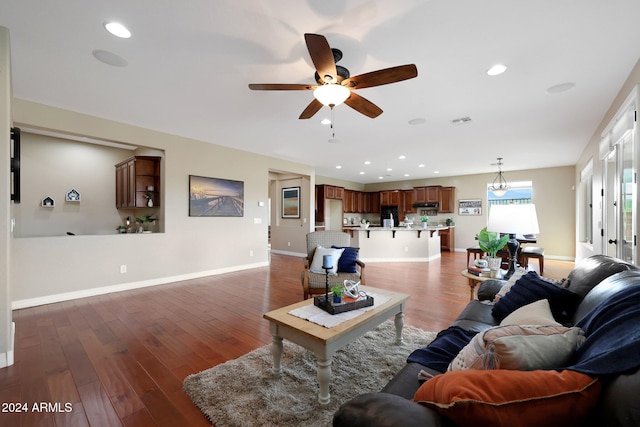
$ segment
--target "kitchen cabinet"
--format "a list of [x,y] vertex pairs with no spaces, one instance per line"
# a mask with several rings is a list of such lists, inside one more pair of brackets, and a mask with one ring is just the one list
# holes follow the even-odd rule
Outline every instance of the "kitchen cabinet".
[[450,227],[451,228],[439,230],[440,240],[441,252],[446,251],[451,252],[455,251],[454,236],[454,228]]
[[425,203],[438,203],[439,201],[439,192],[441,188],[440,186],[427,186],[429,187],[425,187]]
[[160,206],[160,157],[146,156],[135,156],[115,165],[116,175],[116,208],[147,208],[150,200],[154,208]]
[[390,190],[386,191],[380,191],[380,202],[381,206],[399,206],[400,198],[400,192],[397,190]]
[[346,213],[350,213],[357,212],[355,209],[354,196],[355,198],[355,191],[345,189],[343,195],[344,193],[343,204],[343,212]]
[[365,213],[381,213],[380,204],[380,192],[365,192],[364,195]]
[[414,190],[406,190],[402,192],[403,200],[403,215],[409,214],[412,213],[416,213],[416,208],[413,207],[413,206],[415,202],[415,194]]
[[332,199],[338,199],[343,201],[343,212],[345,203],[344,198],[344,188],[335,186],[327,185],[316,185],[315,206],[315,222],[325,222],[325,209],[326,205],[325,200]]
[[339,187],[327,185],[324,185],[325,193],[325,198],[328,199],[343,199],[344,195],[344,189],[343,187]]
[[454,213],[455,209],[455,187],[441,187],[439,191],[439,201],[438,199],[439,207],[439,213]]

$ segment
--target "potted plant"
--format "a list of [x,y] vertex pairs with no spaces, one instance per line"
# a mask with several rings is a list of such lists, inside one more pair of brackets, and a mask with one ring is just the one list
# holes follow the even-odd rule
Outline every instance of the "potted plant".
[[333,302],[336,303],[342,303],[342,298],[344,290],[343,291],[343,286],[339,284],[337,284],[331,288],[331,292],[333,296]]
[[115,229],[119,232],[118,233],[122,234],[126,233],[127,230],[125,226],[121,225],[120,225]]
[[148,228],[148,224],[153,222],[157,219],[152,215],[154,214],[143,214],[139,217],[136,217],[136,220],[135,220],[138,225],[138,232],[149,232]]
[[153,194],[149,192],[146,192],[144,195],[144,196],[147,200],[147,206],[149,207],[153,207]]
[[452,217],[448,217],[447,219],[446,217],[445,223],[447,226],[451,226],[454,225],[454,221]]
[[365,229],[369,227],[369,221],[365,219],[362,219],[360,225],[361,228],[365,228]]
[[422,228],[426,229],[428,225],[428,222],[429,218],[427,215],[423,215],[419,217],[422,224]]
[[497,252],[505,246],[510,236],[506,235],[499,237],[497,232],[488,232],[485,226],[477,236],[479,245],[481,250],[487,253],[489,266],[491,273],[491,277],[497,278],[499,274],[500,266],[502,259],[497,257]]

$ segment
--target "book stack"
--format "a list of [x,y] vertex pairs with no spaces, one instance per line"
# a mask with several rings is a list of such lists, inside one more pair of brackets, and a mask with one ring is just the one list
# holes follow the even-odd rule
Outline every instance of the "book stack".
[[486,267],[483,268],[475,266],[468,266],[468,272],[471,274],[481,277],[490,277],[490,269]]

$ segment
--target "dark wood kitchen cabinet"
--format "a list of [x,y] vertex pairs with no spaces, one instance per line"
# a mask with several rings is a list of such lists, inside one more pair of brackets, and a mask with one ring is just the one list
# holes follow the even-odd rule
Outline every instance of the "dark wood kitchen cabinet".
[[116,173],[116,208],[147,208],[150,199],[155,207],[160,206],[160,164],[161,158],[152,156],[136,156],[115,165]]
[[439,201],[438,199],[439,207],[439,213],[455,213],[455,187],[441,187],[439,191]]
[[400,192],[397,190],[390,190],[386,191],[380,191],[380,202],[381,206],[398,206],[400,201]]

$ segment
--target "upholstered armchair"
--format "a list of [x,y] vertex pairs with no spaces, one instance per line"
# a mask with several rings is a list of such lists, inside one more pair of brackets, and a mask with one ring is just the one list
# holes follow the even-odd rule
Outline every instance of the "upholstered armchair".
[[304,300],[312,296],[312,295],[325,293],[325,274],[323,270],[317,267],[318,263],[322,266],[322,257],[319,256],[314,268],[312,268],[315,254],[318,247],[327,248],[337,247],[338,248],[346,248],[341,257],[337,274],[330,274],[329,279],[330,287],[336,283],[344,283],[344,280],[360,281],[361,285],[365,285],[364,270],[365,264],[357,258],[357,249],[350,248],[350,238],[349,234],[337,231],[319,231],[306,234],[307,250],[307,257],[305,261],[305,268],[301,276]]

